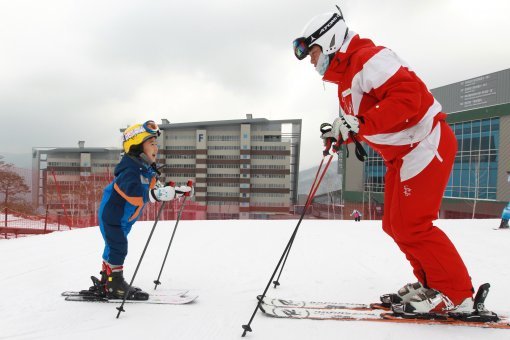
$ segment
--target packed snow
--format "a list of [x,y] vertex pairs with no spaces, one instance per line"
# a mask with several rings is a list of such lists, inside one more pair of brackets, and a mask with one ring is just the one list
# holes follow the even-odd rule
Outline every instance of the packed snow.
[[[230,220],[226,221],[180,221],[158,290],[185,288],[198,292],[199,298],[189,305],[125,305],[126,312],[116,319],[118,304],[68,302],[59,294],[65,290],[79,290],[90,286],[90,275],[99,275],[103,242],[98,227],[0,241],[0,287],[3,295],[0,304],[0,339],[237,339],[241,339],[242,325],[248,322],[256,305],[256,296],[262,293],[298,220],[261,221],[251,220]],[[267,296],[287,298],[367,303],[377,301],[380,294],[394,291],[407,282],[414,282],[410,267],[396,246],[381,230],[381,221],[303,220],[277,289],[270,288]],[[251,325],[253,332],[246,335],[245,339],[415,339],[510,339],[510,330],[504,330],[406,324],[377,323],[362,321],[319,321],[270,318],[258,311]],[[486,220],[438,220],[437,224],[449,235],[466,262],[476,288],[487,281],[492,285],[486,304],[489,309],[501,314],[510,315],[510,271],[509,260],[510,232],[492,230],[500,224],[498,219]],[[134,283],[150,292],[159,272],[175,221],[161,221],[157,226]],[[129,235],[130,247],[125,267],[126,279],[130,280],[154,222],[137,222]]]

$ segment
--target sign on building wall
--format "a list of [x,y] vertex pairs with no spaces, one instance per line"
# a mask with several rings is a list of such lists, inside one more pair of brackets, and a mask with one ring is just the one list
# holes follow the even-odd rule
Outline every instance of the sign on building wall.
[[431,90],[437,100],[441,103],[444,112],[451,113],[502,104],[510,103],[510,69],[501,71],[481,76]]
[[207,131],[202,129],[198,129],[200,130],[196,130],[196,148],[199,149],[205,149],[207,144]]

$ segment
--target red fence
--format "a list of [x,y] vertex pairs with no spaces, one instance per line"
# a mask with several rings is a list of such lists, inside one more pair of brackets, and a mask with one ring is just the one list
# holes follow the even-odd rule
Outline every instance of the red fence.
[[[98,218],[97,214],[82,216],[66,216],[62,214],[58,214],[50,213],[48,209],[44,215],[31,215],[19,212],[12,209],[4,208],[0,215],[0,238],[15,238],[22,236],[36,234],[45,234],[57,231],[61,231],[94,226],[98,225]],[[182,220],[205,219],[206,214],[205,207],[191,201],[186,201],[181,217]],[[160,220],[175,220],[184,201],[181,199],[167,203],[163,209],[160,216]],[[161,203],[147,204],[139,220],[144,221],[150,221],[155,220],[158,212],[161,207]]]
[[67,230],[71,229],[69,225],[64,224],[61,216],[49,216],[48,214],[42,215],[28,215],[5,207],[4,209],[0,214],[0,238],[8,238],[17,237],[21,235],[34,234],[43,234],[50,233],[54,231]]

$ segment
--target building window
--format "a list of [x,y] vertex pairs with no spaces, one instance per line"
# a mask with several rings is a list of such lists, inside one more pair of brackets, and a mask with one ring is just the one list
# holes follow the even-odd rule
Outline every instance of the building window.
[[499,144],[499,117],[485,119],[451,124],[457,138],[458,148],[452,172],[445,193],[445,197],[459,198],[484,199],[496,200],[497,187],[497,176]]
[[[497,176],[499,144],[499,117],[450,124],[456,136],[458,148],[452,172],[450,176],[444,196],[454,198],[486,199],[495,200],[497,191]],[[366,147],[368,156],[364,166],[364,190],[374,192],[384,192],[384,177],[386,170],[383,159],[370,147]]]
[[176,146],[168,145],[170,146],[165,146],[165,149],[168,150],[194,150],[197,148],[194,146]]
[[211,135],[207,137],[208,141],[239,141],[239,136],[235,135],[229,135],[231,136],[223,135]]
[[366,145],[364,145],[367,152],[367,156],[365,160],[364,167],[364,191],[369,192],[384,192],[384,177],[386,172],[386,168],[383,160],[381,156],[374,150]]
[[239,146],[229,145],[212,145],[207,147],[209,148],[207,149],[212,150],[239,150]]

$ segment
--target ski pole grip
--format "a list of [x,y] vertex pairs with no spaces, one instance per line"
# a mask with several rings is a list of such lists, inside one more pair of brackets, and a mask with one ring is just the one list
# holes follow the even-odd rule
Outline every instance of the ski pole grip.
[[331,138],[327,138],[325,143],[325,147],[323,151],[323,155],[324,157],[328,155],[332,145],[332,140]]
[[191,188],[191,191],[185,193],[184,195],[186,196],[190,196],[193,190],[193,182],[192,180],[188,180],[187,182],[187,186]]
[[338,153],[340,149],[343,142],[342,139],[339,138],[337,142],[332,145],[332,147],[336,154],[337,153]]

